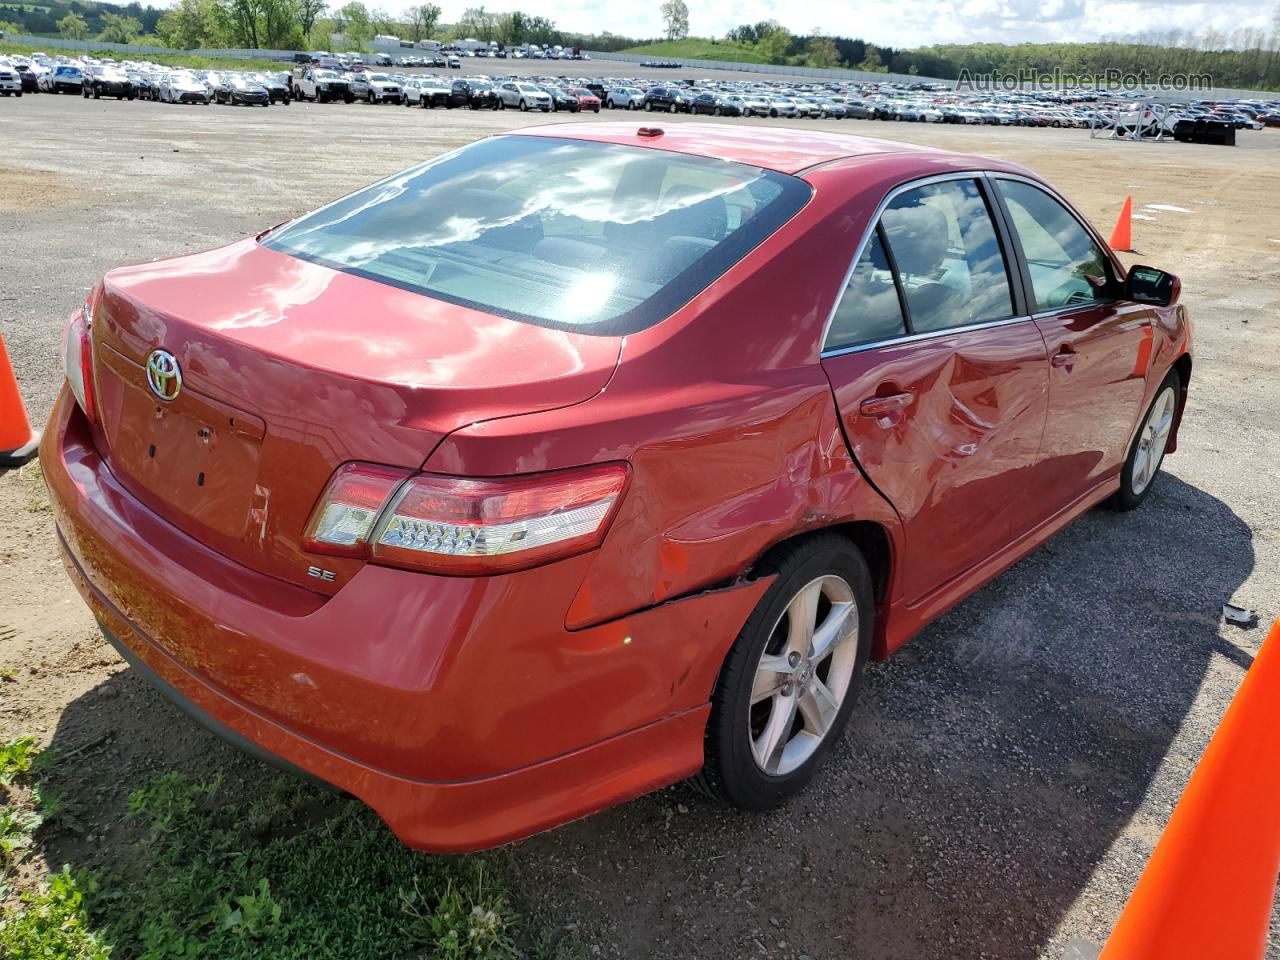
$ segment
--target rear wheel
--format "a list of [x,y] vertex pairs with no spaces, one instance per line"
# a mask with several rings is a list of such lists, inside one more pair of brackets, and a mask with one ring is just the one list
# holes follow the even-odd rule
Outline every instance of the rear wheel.
[[1121,489],[1105,502],[1107,506],[1118,511],[1134,510],[1149,495],[1171,437],[1177,413],[1178,398],[1181,388],[1180,377],[1176,371],[1171,371],[1158,390],[1133,441],[1121,472]]
[[803,789],[847,723],[868,655],[875,621],[870,573],[860,552],[849,540],[836,534],[820,534],[782,548],[761,566],[760,572],[777,576],[747,621],[726,658],[715,687],[705,738],[705,766],[694,783],[712,796],[746,810],[765,810],[775,807]]

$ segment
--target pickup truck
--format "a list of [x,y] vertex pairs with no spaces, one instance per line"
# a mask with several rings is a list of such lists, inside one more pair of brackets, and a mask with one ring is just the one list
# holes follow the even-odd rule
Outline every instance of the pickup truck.
[[354,95],[347,79],[333,70],[310,67],[306,67],[295,79],[295,97],[300,100],[309,100],[321,103],[338,100],[350,103],[354,101]]

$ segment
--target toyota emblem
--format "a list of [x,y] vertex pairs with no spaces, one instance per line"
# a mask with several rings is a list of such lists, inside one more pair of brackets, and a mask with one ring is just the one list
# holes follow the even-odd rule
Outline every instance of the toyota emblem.
[[170,402],[176,399],[182,389],[182,377],[180,365],[174,355],[164,349],[156,349],[149,354],[146,360],[147,381],[153,394],[162,401]]

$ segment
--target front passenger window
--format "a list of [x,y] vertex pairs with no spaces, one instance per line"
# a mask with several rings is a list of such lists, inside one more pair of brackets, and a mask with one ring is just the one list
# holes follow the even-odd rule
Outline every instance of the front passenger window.
[[1046,192],[1027,183],[1003,179],[998,181],[999,189],[1006,203],[1029,273],[1038,310],[1046,310],[1109,299],[1114,288],[1114,281],[1107,257],[1088,231],[1064,206]]

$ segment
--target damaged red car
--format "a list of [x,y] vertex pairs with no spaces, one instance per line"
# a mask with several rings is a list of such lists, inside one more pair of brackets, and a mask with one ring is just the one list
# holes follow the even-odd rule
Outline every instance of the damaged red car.
[[217,250],[111,270],[69,321],[65,382],[40,451],[67,568],[111,641],[134,667],[189,713],[241,746],[361,797],[412,847],[457,852],[511,841],[687,777],[740,808],[769,809],[803,788],[849,722],[863,670],[1096,503],[1130,510],[1150,494],[1164,455],[1174,450],[1191,373],[1190,330],[1175,277],[1147,266],[1125,269],[1083,217],[1032,172],[1001,161],[855,137],[679,123],[665,129],[585,122],[498,135],[413,167],[298,219]]

